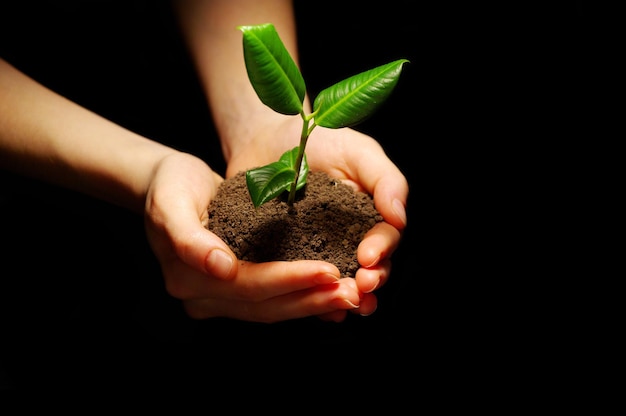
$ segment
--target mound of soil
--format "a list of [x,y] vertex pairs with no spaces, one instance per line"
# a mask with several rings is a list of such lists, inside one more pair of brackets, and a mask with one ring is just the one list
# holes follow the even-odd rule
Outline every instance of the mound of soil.
[[322,172],[309,172],[306,186],[300,190],[293,205],[289,206],[286,201],[286,196],[272,200],[255,209],[246,187],[245,172],[240,172],[222,183],[215,198],[208,207],[209,219],[208,228],[223,239],[240,259],[255,262],[307,260],[322,260],[336,265],[344,277],[354,277],[359,267],[356,255],[357,249],[366,232],[383,219],[374,206],[372,198],[363,192],[356,192],[350,187]]

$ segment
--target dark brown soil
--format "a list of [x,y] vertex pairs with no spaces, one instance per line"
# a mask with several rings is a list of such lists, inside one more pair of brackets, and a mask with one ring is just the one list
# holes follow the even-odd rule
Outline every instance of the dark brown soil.
[[209,207],[209,229],[222,238],[231,248],[239,259],[256,262],[301,260],[305,259],[322,260],[336,265],[344,277],[353,277],[359,267],[356,255],[357,247],[367,231],[383,218],[374,207],[372,198],[367,194],[355,191],[350,187],[322,172],[310,172],[304,189],[300,190],[292,207],[286,203],[286,198],[276,198],[255,209],[248,194],[244,171],[222,182],[215,199]]

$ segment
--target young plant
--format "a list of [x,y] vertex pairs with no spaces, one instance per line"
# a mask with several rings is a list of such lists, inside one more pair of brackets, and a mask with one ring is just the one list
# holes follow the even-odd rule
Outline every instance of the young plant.
[[299,145],[285,152],[278,161],[246,171],[246,182],[253,204],[257,207],[289,190],[288,204],[294,204],[296,191],[305,186],[309,169],[305,153],[306,143],[313,129],[317,126],[335,129],[353,126],[367,119],[388,97],[397,83],[403,66],[407,59],[400,59],[377,67],[345,79],[321,91],[315,99],[312,114],[305,114],[303,107],[306,90],[304,79],[299,69],[286,49],[272,23],[251,26],[238,26],[243,33],[244,59],[250,82],[261,101],[276,112],[287,115],[301,115],[303,123]]

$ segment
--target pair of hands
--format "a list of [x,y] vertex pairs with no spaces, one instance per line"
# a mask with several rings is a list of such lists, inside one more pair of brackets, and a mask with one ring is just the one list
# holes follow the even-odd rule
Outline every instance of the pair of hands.
[[[399,244],[406,221],[405,207],[408,194],[408,185],[404,176],[385,154],[379,143],[369,136],[348,128],[333,130],[317,127],[309,139],[306,149],[307,157],[311,170],[321,170],[373,196],[377,208],[385,220],[369,231],[359,246],[357,254],[361,267],[354,278],[341,278],[335,265],[321,261],[305,260],[289,262],[252,263],[238,260],[225,243],[206,228],[208,221],[207,209],[223,179],[201,160],[189,154],[175,153],[163,158],[154,170],[147,193],[144,218],[148,240],[160,263],[168,293],[182,301],[189,316],[199,319],[221,317],[268,323],[316,315],[323,320],[342,322],[349,312],[370,316],[377,308],[377,300],[374,291],[384,285],[391,272],[390,256]],[[277,160],[280,154],[293,147],[293,124],[287,117],[283,123],[268,127],[243,145],[233,149],[228,156],[227,176]]]

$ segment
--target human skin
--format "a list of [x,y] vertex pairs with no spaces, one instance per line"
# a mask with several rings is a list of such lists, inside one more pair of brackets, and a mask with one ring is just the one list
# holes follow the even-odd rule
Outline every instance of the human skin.
[[[275,322],[315,315],[325,320],[342,321],[349,311],[369,316],[376,308],[374,290],[384,284],[392,268],[388,258],[399,243],[406,220],[404,208],[408,192],[406,180],[373,139],[350,129],[335,131],[317,128],[307,148],[307,156],[312,169],[324,170],[372,194],[385,221],[370,231],[359,247],[358,259],[363,266],[354,279],[341,279],[335,265],[319,261],[253,263],[238,261],[227,245],[207,229],[207,208],[223,178],[197,157],[183,153],[121,127],[50,90],[0,58],[0,167],[84,193],[143,215],[148,240],[159,261],[168,294],[182,301],[189,316],[199,319],[221,317],[260,322]],[[197,64],[228,166],[226,175],[273,160],[289,145],[300,128],[295,119],[276,115],[260,104],[247,79],[241,46],[241,34],[235,26],[273,21],[294,54],[295,39],[292,6],[288,1],[227,1],[180,1],[176,6],[189,49]]]

